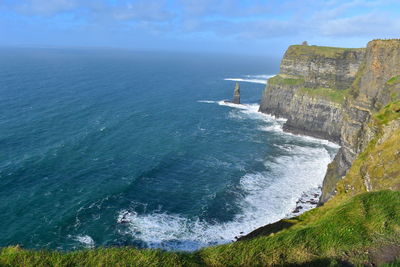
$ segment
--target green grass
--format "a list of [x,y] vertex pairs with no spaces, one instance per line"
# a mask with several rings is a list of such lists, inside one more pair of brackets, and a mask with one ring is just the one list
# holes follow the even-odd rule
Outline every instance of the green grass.
[[314,98],[318,98],[327,100],[333,102],[342,104],[344,101],[348,93],[348,90],[341,90],[326,88],[300,88],[297,93],[307,95]]
[[301,77],[290,76],[284,75],[277,75],[268,79],[268,84],[271,85],[300,85],[304,84],[304,79]]
[[[364,48],[340,48],[336,47],[318,46],[291,45],[288,49],[285,55],[285,57],[294,58],[298,58],[303,56],[307,56],[308,57],[311,55],[329,58],[338,58],[343,56],[345,52],[353,51],[354,52],[365,50]],[[347,56],[351,56],[350,54]]]
[[250,240],[237,242],[225,245],[206,248],[194,253],[174,253],[155,250],[139,250],[132,248],[103,248],[65,253],[52,251],[43,251],[25,250],[18,247],[11,247],[3,248],[0,252],[0,266],[275,266],[293,264],[306,264],[310,266],[340,266],[340,262],[348,262],[354,264],[360,264],[366,262],[374,262],[373,255],[369,251],[375,247],[388,246],[400,243],[400,192],[390,191],[381,191],[357,195],[355,197],[334,202],[330,201],[324,206],[317,208],[291,220],[293,225],[276,233],[265,236],[259,236]]
[[385,83],[388,85],[394,85],[400,83],[400,75],[396,75],[398,76],[395,76],[390,79]]
[[[304,94],[309,96],[313,98],[321,98],[330,101],[338,103],[343,103],[347,94],[348,94],[348,90],[342,90],[327,88],[306,88],[302,87],[295,93],[300,94]],[[300,87],[304,85],[305,81],[303,77],[299,76],[294,76],[284,75],[280,74],[268,79],[268,85],[282,85],[295,86]]]
[[392,102],[381,109],[378,113],[374,114],[374,118],[377,123],[381,125],[384,125],[395,119],[396,119],[400,118],[400,100],[398,100],[393,102]]

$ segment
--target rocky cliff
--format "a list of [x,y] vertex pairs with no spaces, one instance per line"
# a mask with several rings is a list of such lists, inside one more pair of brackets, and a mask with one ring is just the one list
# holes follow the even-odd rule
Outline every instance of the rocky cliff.
[[[260,111],[288,119],[283,128],[289,131],[323,138],[340,143],[341,147],[333,162],[329,166],[322,188],[321,204],[330,199],[338,190],[338,182],[353,168],[351,177],[356,177],[353,172],[359,172],[358,179],[364,182],[356,182],[365,186],[354,190],[358,192],[384,188],[377,185],[376,181],[377,177],[371,177],[371,173],[378,174],[370,170],[366,164],[360,164],[365,167],[352,167],[352,163],[368,148],[372,151],[376,144],[382,141],[384,136],[393,135],[398,137],[399,125],[396,121],[400,111],[397,110],[400,97],[400,40],[375,40],[368,43],[367,49],[350,49],[312,46],[290,46],[282,60],[280,73],[268,81],[268,85],[263,94]],[[381,160],[381,166],[391,166],[392,162],[400,166],[399,151],[395,149],[394,153],[399,153]],[[342,186],[342,191],[351,191],[355,188],[349,180],[343,179],[348,183]],[[393,181],[400,179],[400,169],[392,168],[391,176],[395,177]],[[396,182],[384,182],[397,189]],[[381,176],[387,171],[381,168]],[[380,168],[375,166],[374,170]]]
[[259,111],[288,119],[283,129],[296,133],[305,134],[330,140],[339,143],[343,118],[342,107],[347,90],[356,78],[357,71],[364,59],[365,49],[350,49],[326,47],[297,45],[289,47],[282,60],[279,74],[268,81],[268,85],[263,95]]
[[[400,40],[375,40],[368,43],[366,51],[366,55],[358,71],[345,102],[343,111],[344,115],[340,141],[341,147],[336,157],[329,167],[324,181],[321,199],[321,203],[325,202],[335,194],[337,182],[344,177],[358,155],[365,150],[372,140],[377,139],[379,135],[387,135],[390,128],[382,127],[394,116],[386,118],[385,123],[381,123],[375,115],[383,111],[396,114],[395,108],[400,97]],[[368,173],[364,173],[363,177],[368,180]],[[393,127],[398,131],[400,131],[400,127]],[[397,157],[397,164],[400,165],[400,161]],[[387,114],[380,115],[383,119]],[[389,106],[395,109],[389,111]],[[367,186],[368,191],[373,190]]]

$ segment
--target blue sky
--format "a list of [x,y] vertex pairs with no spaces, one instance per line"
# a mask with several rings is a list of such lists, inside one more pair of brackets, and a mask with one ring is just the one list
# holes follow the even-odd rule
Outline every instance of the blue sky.
[[305,0],[297,1],[279,0],[133,0],[0,0],[0,46],[52,47],[57,46],[90,47],[111,47],[141,50],[159,50],[200,51],[271,55],[281,54],[289,44],[299,43],[306,39],[310,44],[352,47],[364,47],[369,40],[376,38],[400,38],[400,0],[331,0],[327,1]]

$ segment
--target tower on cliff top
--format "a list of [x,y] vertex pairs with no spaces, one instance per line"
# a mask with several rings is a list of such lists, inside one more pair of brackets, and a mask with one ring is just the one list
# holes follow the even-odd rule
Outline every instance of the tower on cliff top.
[[233,101],[231,101],[235,104],[240,104],[240,87],[239,82],[236,82],[235,89],[234,87]]

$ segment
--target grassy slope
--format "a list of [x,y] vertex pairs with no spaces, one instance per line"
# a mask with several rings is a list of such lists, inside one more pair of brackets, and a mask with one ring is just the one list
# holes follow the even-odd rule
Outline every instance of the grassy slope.
[[345,178],[338,183],[337,188],[339,195],[348,194],[352,195],[367,191],[367,183],[374,191],[385,189],[400,190],[400,129],[396,127],[392,129],[390,135],[384,136],[389,130],[384,131],[384,127],[389,127],[395,122],[400,120],[400,99],[387,105],[374,115],[370,127],[376,129],[377,133],[365,149],[353,163]]
[[312,264],[325,266],[329,264],[337,265],[343,261],[358,264],[377,260],[370,257],[375,247],[390,246],[400,243],[400,192],[394,191],[381,191],[361,194],[349,199],[343,199],[339,202],[331,201],[327,205],[313,210],[293,219],[294,225],[277,233],[231,244],[206,248],[193,254],[177,253],[170,253],[154,250],[140,250],[129,248],[117,248],[86,250],[67,253],[23,250],[17,247],[10,247],[2,249],[0,253],[0,265],[5,266],[105,266],[194,266],[198,265],[219,266],[245,266],[293,264]]

